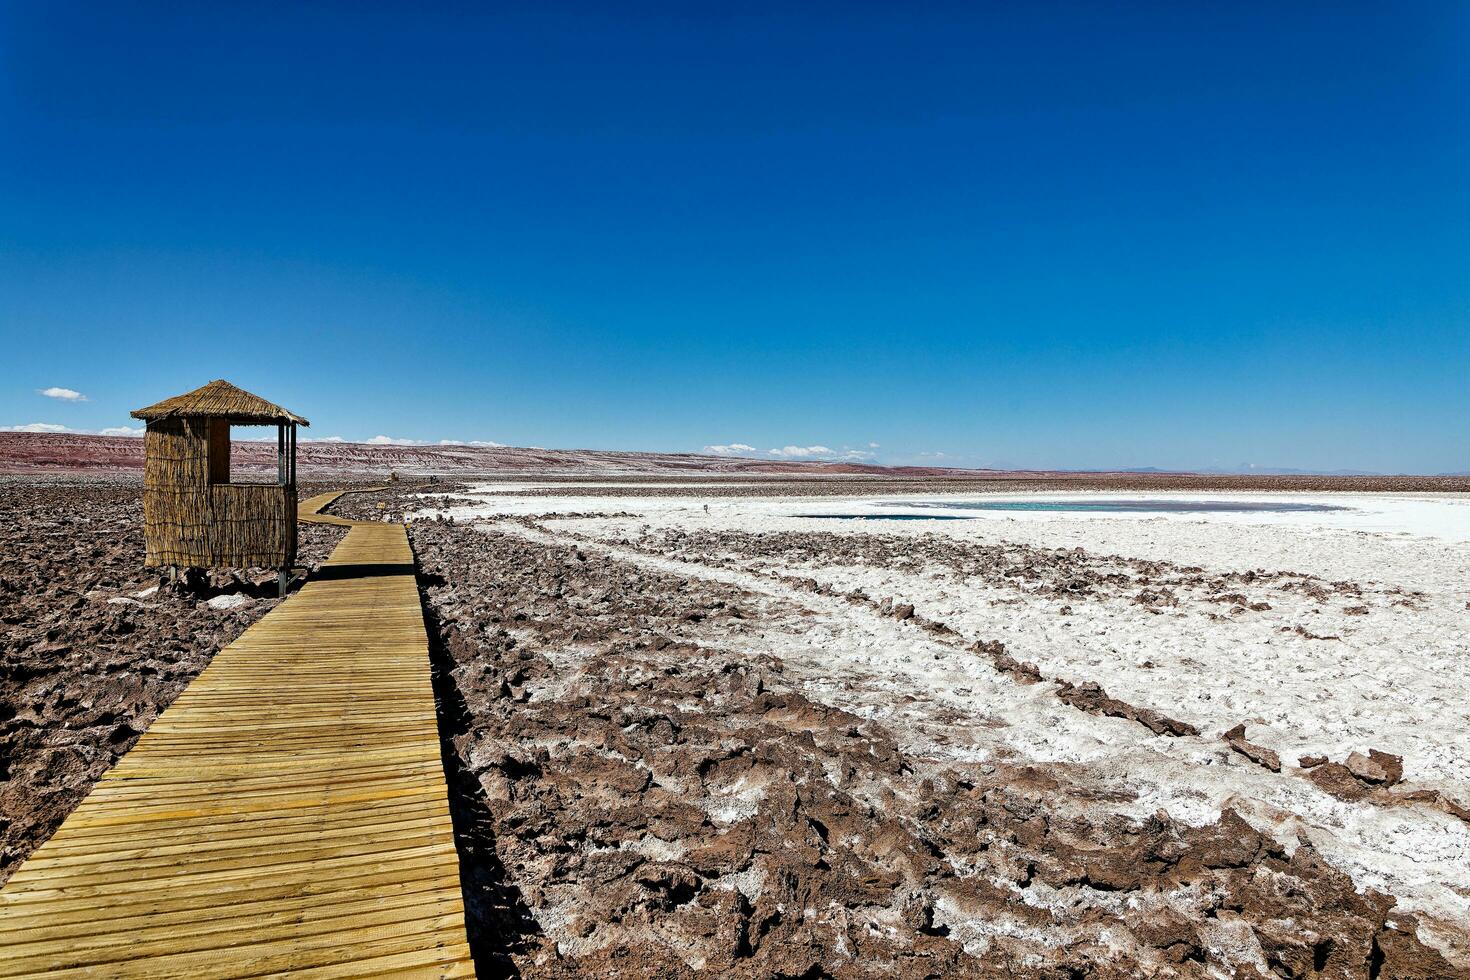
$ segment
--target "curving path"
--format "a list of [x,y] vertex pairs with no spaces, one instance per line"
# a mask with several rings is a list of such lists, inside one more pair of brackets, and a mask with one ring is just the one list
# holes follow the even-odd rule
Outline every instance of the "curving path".
[[348,534],[309,582],[223,650],[0,891],[0,976],[237,978],[288,974],[305,977],[473,977],[429,671],[428,647],[407,534],[401,525],[352,521],[319,512],[341,494],[313,496],[299,505],[300,520],[350,526]]

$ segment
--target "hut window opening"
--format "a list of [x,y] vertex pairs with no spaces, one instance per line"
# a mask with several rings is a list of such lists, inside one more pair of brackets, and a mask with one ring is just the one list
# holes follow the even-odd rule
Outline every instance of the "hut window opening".
[[[279,485],[294,483],[294,432],[288,437],[285,426],[274,426],[277,430],[277,465],[269,470],[252,466],[243,472],[234,472],[231,461],[232,433],[234,428],[227,419],[208,419],[207,463],[209,485],[232,485],[236,486]],[[257,436],[249,441],[270,442],[270,436]],[[262,426],[249,426],[254,430]],[[287,457],[288,448],[292,458]]]

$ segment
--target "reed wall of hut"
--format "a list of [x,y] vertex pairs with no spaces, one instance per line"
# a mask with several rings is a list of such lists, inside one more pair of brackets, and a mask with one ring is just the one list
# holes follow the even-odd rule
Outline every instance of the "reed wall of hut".
[[295,562],[297,543],[295,484],[229,484],[229,422],[217,418],[173,416],[148,423],[145,435],[144,514],[146,554],[145,563],[150,566],[289,568]]

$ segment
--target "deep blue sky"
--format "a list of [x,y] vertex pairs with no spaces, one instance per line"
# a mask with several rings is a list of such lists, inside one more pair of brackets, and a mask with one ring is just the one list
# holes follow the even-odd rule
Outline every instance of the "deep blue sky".
[[[1470,469],[1470,13],[1465,4],[1081,4],[744,6],[725,15],[626,5],[261,5],[42,2],[0,6],[0,425],[41,422],[94,430],[127,423],[127,410],[223,376],[313,418],[313,436],[488,440],[520,445],[678,450],[733,444],[873,451],[879,460],[1071,467],[1256,465],[1428,472]],[[39,395],[54,385],[82,392],[85,403]]]

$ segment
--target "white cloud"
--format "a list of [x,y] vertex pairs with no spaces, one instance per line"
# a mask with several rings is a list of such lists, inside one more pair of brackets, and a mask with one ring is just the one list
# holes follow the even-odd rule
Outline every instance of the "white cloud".
[[[743,443],[705,445],[703,452],[721,456],[771,456],[790,459],[830,459],[865,460],[873,458],[877,455],[873,451],[844,446],[840,452],[821,444],[806,446],[788,445],[763,451],[752,445]],[[876,448],[876,444],[870,444],[870,448]]]
[[803,458],[836,455],[830,448],[820,445],[816,445],[804,447],[792,445],[768,450],[767,454],[787,458]]
[[344,443],[347,441],[341,436],[332,436],[301,439],[300,442],[329,443]]
[[499,442],[484,440],[469,440],[471,441],[442,439],[438,441],[438,445],[443,446],[461,446],[478,447],[499,448],[505,445]]
[[931,452],[921,452],[917,455],[921,457],[934,458],[945,458],[947,454],[941,451],[935,451]]
[[32,422],[24,425],[0,426],[0,431],[58,434],[92,435],[137,437],[143,435],[145,431],[143,427],[118,426],[98,430],[78,429],[55,423]]
[[370,445],[391,445],[400,446],[423,445],[422,441],[409,439],[396,438],[381,434],[366,440],[366,443]]
[[71,402],[83,402],[88,401],[87,397],[81,393],[72,389],[54,386],[43,389],[38,389],[38,393],[46,397]]
[[879,444],[875,442],[869,442],[867,446],[871,449],[875,449],[880,448]]

